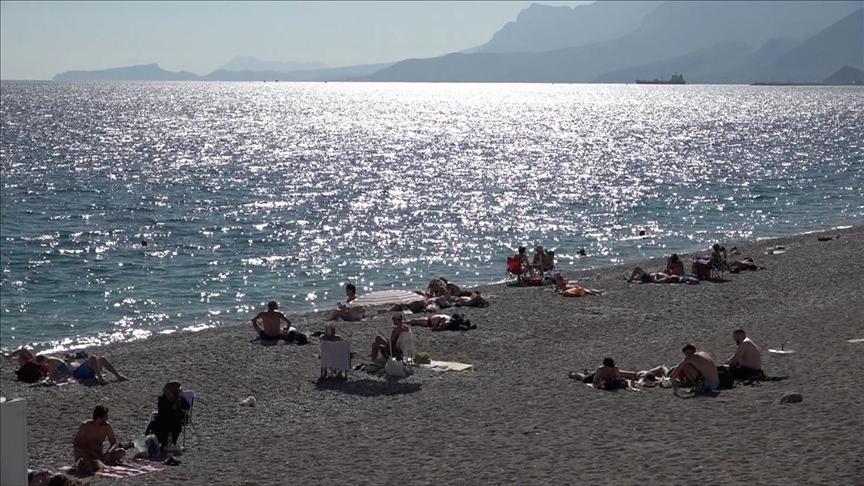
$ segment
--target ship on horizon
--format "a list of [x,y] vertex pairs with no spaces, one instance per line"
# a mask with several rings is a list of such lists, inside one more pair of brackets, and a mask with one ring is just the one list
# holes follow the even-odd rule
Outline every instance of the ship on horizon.
[[635,80],[636,84],[667,84],[682,85],[687,84],[684,79],[682,74],[673,74],[669,80],[653,79],[655,80]]

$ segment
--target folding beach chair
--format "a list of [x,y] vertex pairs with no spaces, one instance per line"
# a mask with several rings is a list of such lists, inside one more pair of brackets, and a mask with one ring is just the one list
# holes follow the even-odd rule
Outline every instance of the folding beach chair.
[[509,279],[511,277],[521,281],[522,277],[526,270],[522,265],[522,259],[512,256],[507,257],[507,275]]
[[200,442],[200,437],[193,421],[193,413],[196,395],[195,390],[182,390],[182,397],[189,403],[189,407],[183,419],[182,430],[182,444],[185,449],[186,445],[186,432],[187,428],[191,428],[196,437]]
[[722,280],[724,276],[725,272],[731,271],[725,257],[725,253],[718,255],[712,255],[710,262],[710,274],[712,280]]
[[331,376],[347,379],[348,373],[351,369],[351,351],[350,342],[344,340],[338,341],[333,341],[321,340],[319,353],[320,357],[320,379],[326,379]]

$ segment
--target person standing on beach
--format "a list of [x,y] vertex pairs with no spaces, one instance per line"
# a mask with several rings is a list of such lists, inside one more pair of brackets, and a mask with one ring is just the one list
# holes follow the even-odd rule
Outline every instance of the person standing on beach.
[[696,386],[701,380],[702,386],[702,391],[716,391],[719,387],[719,375],[715,364],[707,353],[703,351],[697,351],[694,345],[688,344],[682,348],[682,352],[685,356],[683,361],[681,361],[670,376],[674,390],[681,386]]
[[744,379],[762,376],[761,357],[761,352],[758,346],[748,337],[743,329],[738,329],[733,332],[733,338],[738,346],[735,354],[728,359],[726,363],[729,367],[730,372],[733,378]]
[[[108,408],[102,405],[97,405],[93,411],[92,420],[87,420],[81,424],[75,437],[73,447],[73,455],[76,462],[75,468],[78,473],[88,475],[93,474],[104,468],[105,465],[117,465],[123,458],[126,452],[118,447],[116,438],[111,424],[108,420]],[[106,439],[110,443],[108,452],[103,452],[103,446]]]
[[[287,339],[287,332],[291,324],[285,315],[278,311],[278,303],[275,301],[271,301],[267,304],[268,310],[257,314],[251,321],[252,327],[258,332],[260,339],[267,341],[277,341],[280,339]],[[287,327],[282,327],[283,321]]]

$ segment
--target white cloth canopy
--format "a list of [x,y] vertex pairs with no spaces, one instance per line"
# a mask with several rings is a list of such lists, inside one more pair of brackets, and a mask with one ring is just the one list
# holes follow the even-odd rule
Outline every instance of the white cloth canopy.
[[411,291],[399,290],[383,290],[364,294],[358,297],[349,304],[349,306],[372,306],[387,305],[406,304],[425,299],[423,296]]

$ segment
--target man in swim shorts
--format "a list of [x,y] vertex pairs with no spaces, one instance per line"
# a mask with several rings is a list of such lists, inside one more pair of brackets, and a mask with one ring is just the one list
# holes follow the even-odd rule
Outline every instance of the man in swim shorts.
[[742,379],[747,379],[762,376],[761,359],[761,352],[757,345],[748,337],[743,329],[738,329],[733,332],[733,338],[738,346],[735,354],[728,359],[726,363],[729,367],[730,372],[733,378]]
[[[277,341],[281,339],[287,340],[288,329],[292,325],[285,315],[278,311],[278,303],[275,301],[271,301],[267,304],[268,310],[257,314],[251,321],[252,326],[258,334],[260,339],[264,341]],[[287,327],[282,327],[283,321]]]
[[706,392],[711,392],[719,389],[719,377],[717,368],[709,355],[703,351],[697,351],[694,345],[688,344],[681,349],[685,359],[677,365],[670,378],[674,389],[683,386],[696,386],[701,383],[701,391]]
[[[117,465],[125,455],[125,451],[119,447],[112,427],[108,419],[108,408],[102,405],[97,405],[93,411],[93,418],[82,423],[79,428],[74,440],[73,449],[73,455],[76,462],[76,473],[88,475],[96,473],[107,465]],[[103,452],[103,446],[106,439],[110,443],[108,452]]]

